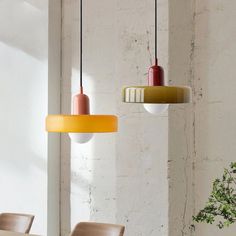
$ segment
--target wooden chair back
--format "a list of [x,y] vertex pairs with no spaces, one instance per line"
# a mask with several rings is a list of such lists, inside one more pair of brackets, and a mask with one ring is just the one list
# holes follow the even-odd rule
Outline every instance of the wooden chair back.
[[123,236],[124,234],[125,227],[120,225],[111,224],[107,224],[88,222],[82,222],[78,224],[77,224],[74,230],[71,235],[72,236]]
[[34,219],[34,216],[32,215],[23,214],[9,213],[4,213],[0,214],[0,230],[4,230],[9,231],[21,233],[29,233]]

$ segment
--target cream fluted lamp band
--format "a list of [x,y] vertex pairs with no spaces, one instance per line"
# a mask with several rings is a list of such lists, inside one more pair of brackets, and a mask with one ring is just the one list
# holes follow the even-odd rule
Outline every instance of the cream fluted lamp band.
[[185,86],[132,86],[128,86],[123,88],[123,102],[128,103],[159,104],[172,104],[187,103],[191,102],[191,90],[189,87]]

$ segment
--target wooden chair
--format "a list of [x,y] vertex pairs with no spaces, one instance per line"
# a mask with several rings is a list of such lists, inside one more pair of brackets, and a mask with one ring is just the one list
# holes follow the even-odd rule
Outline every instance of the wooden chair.
[[77,224],[71,235],[72,236],[123,236],[124,234],[125,227],[120,225],[111,224],[107,224],[88,222],[80,222],[82,223]]
[[3,213],[1,214],[0,215],[0,230],[10,231],[20,233],[24,233],[28,234],[30,231],[34,218],[34,216],[32,215],[21,214],[9,213]]

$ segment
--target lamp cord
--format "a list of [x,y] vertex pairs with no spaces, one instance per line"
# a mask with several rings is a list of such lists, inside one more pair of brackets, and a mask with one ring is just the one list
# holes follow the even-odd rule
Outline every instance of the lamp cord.
[[[82,61],[83,57],[82,56],[83,50],[82,52],[83,44],[82,32],[83,28],[83,20],[82,22],[83,16],[83,9],[82,0],[80,0],[80,85],[81,93],[83,93],[83,88],[82,67],[83,66]],[[157,56],[157,0],[155,0],[155,65],[159,64],[158,63]]]
[[158,48],[157,42],[158,38],[157,40],[157,14],[158,16],[157,11],[157,0],[155,0],[155,65],[159,64],[158,63],[157,56],[157,49],[158,51],[157,46]]
[[82,65],[83,67],[82,61],[83,57],[82,56],[83,50],[82,52],[83,46],[83,39],[82,41],[83,37],[82,39],[83,31],[83,20],[82,22],[83,16],[83,9],[82,0],[80,0],[80,90],[82,94],[83,92],[83,80]]

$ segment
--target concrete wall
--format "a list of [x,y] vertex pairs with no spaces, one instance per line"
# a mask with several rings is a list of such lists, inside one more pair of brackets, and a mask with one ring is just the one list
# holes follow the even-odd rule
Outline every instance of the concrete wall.
[[1,188],[0,201],[0,212],[18,212],[31,213],[36,216],[35,221],[33,225],[32,232],[45,235],[47,230],[47,137],[44,131],[44,120],[47,113],[47,24],[48,22],[47,17],[48,3],[46,0],[40,1],[26,0],[28,1],[12,0],[0,1],[0,90],[1,96],[0,105],[1,109],[0,124],[0,129],[1,133],[0,138],[1,147],[0,168],[0,184]]
[[235,100],[234,60],[236,49],[234,42],[235,34],[234,18],[236,6],[234,1],[207,1],[203,0],[189,1],[181,1],[169,0],[169,43],[169,79],[176,84],[190,84],[193,90],[193,106],[175,107],[169,110],[169,185],[170,189],[169,196],[169,235],[194,235],[198,236],[219,235],[232,236],[235,231],[235,226],[220,231],[217,227],[204,224],[195,224],[197,230],[191,227],[191,216],[203,207],[210,193],[213,179],[222,175],[223,168],[228,166],[231,161],[235,161],[234,155],[235,151],[235,118],[236,114],[231,102]]
[[[236,96],[235,90],[236,86],[235,75],[235,69],[236,47],[235,43],[236,33],[235,23],[236,9],[236,2],[232,0],[228,1],[218,0],[219,1],[204,0],[196,1],[195,18],[195,32],[194,81],[195,99],[196,103],[195,112],[195,135],[196,153],[195,176],[195,191],[196,211],[202,208],[209,194],[210,189],[210,185],[213,179],[222,175],[223,168],[229,166],[231,161],[235,161],[236,145],[236,123],[235,125],[236,113],[234,103]],[[201,225],[197,225],[196,231],[196,235],[219,235],[230,236],[235,234],[236,226],[232,226],[228,229],[220,230],[213,226]]]

